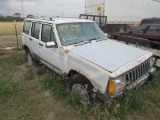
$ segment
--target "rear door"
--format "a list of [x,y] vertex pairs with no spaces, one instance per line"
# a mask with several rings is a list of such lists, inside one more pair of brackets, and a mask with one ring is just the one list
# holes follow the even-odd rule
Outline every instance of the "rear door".
[[40,57],[39,48],[40,37],[40,33],[41,23],[39,22],[34,22],[32,23],[31,34],[29,38],[30,42],[31,52],[34,58],[38,59],[38,61]]
[[155,41],[159,41],[160,43],[160,26],[159,26],[153,25],[155,26],[150,26],[148,30],[147,29],[146,33],[143,38],[144,38]]
[[143,36],[146,31],[148,27],[149,26],[140,26],[132,30],[132,36],[134,37],[138,37],[143,38]]

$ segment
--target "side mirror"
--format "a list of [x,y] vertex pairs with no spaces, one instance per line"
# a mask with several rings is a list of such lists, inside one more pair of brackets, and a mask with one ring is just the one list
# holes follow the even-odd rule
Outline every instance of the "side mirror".
[[130,34],[132,34],[132,31],[129,31]]
[[108,37],[110,36],[106,33],[104,33],[106,37]]
[[51,48],[55,47],[55,42],[53,41],[51,42],[47,42],[46,45],[47,48]]

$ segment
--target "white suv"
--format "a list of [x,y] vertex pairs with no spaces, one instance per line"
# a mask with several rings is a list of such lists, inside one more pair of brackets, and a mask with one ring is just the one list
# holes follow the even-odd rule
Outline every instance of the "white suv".
[[152,57],[152,53],[147,51],[132,47],[112,40],[108,39],[100,29],[93,21],[87,20],[78,19],[60,18],[54,19],[25,19],[24,22],[22,34],[22,39],[23,47],[26,51],[29,62],[32,64],[35,59],[39,61],[62,76],[68,79],[68,83],[70,88],[79,92],[83,100],[93,101],[96,96],[105,101],[111,100],[113,98],[118,96],[127,91],[136,87],[143,84],[156,70],[153,66],[154,60]]

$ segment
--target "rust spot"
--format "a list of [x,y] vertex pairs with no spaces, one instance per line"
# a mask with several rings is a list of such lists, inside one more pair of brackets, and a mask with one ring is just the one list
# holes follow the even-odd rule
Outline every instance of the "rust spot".
[[84,73],[79,70],[75,69],[72,70],[74,70],[78,73],[87,78],[89,81],[90,79],[89,80],[90,77],[90,76]]
[[97,94],[98,93],[92,93],[92,98],[96,98]]
[[87,90],[88,88],[88,84],[84,84],[85,89]]
[[60,47],[60,51],[66,54],[70,53],[68,52],[70,51],[63,48],[65,47]]

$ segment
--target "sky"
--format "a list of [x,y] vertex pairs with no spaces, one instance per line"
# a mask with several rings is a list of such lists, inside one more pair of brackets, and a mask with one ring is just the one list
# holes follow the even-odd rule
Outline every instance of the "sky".
[[[28,14],[31,14],[37,16],[55,17],[59,16],[61,17],[63,11],[63,16],[66,17],[77,17],[80,15],[78,14],[83,14],[85,11],[85,0],[22,0],[23,2],[23,9],[25,18]],[[21,0],[0,0],[0,14],[5,15],[3,16],[12,15],[15,13],[21,13],[23,18],[22,5],[22,4]]]

